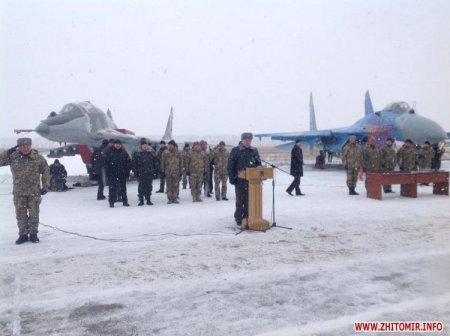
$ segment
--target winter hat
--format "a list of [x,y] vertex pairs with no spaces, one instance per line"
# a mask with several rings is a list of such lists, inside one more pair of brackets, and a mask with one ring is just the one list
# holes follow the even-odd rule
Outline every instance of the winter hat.
[[250,132],[245,132],[241,134],[241,140],[247,139],[252,140],[253,138],[253,134]]
[[174,140],[170,140],[168,144],[170,145],[177,146],[175,141]]
[[164,145],[167,143],[163,140],[161,140],[160,143],[160,145]]
[[121,140],[120,139],[116,139],[115,141],[114,139],[114,144],[122,144]]
[[26,145],[30,146],[32,145],[32,141],[31,138],[19,138],[17,141],[17,145],[19,146]]

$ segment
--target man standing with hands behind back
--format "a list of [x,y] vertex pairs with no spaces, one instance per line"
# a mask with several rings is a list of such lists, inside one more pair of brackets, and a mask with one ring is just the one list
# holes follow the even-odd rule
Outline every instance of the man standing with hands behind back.
[[228,159],[228,172],[230,183],[235,185],[236,201],[236,207],[234,217],[237,225],[242,225],[242,219],[248,217],[248,181],[238,177],[239,172],[244,170],[247,168],[252,168],[261,166],[261,161],[258,150],[254,147],[250,146],[253,138],[252,133],[242,133],[240,145],[233,148]]
[[46,159],[35,150],[31,148],[32,142],[31,138],[19,138],[17,141],[17,146],[10,149],[0,155],[0,166],[10,165],[11,170],[13,177],[13,187],[14,203],[16,211],[17,224],[19,229],[19,237],[16,241],[16,245],[29,241],[36,243],[40,242],[37,236],[39,223],[39,206],[41,202],[41,196],[46,194],[50,185],[50,179],[49,168]]

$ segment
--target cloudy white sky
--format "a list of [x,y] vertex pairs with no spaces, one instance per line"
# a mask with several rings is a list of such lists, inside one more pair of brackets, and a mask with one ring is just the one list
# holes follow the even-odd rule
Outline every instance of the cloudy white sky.
[[319,129],[346,126],[362,116],[365,90],[370,90],[375,109],[380,109],[395,99],[414,103],[419,113],[438,122],[450,132],[450,1],[420,0],[377,1],[373,0],[234,1],[132,1],[0,0],[1,30],[1,122],[0,129],[3,136],[13,135],[13,128],[33,128],[52,110],[59,111],[64,104],[75,101],[89,100],[103,110],[110,108],[119,127],[131,129],[138,134],[162,134],[171,105],[175,111],[174,134],[231,134],[249,130],[255,132],[306,130],[309,126],[308,111],[309,92],[313,92]]

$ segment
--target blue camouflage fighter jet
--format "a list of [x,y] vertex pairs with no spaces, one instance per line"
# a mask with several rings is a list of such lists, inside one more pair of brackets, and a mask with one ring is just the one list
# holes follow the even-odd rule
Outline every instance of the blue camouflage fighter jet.
[[[254,135],[260,138],[265,137],[269,137],[274,140],[289,141],[294,141],[299,138],[305,143],[309,144],[311,151],[314,146],[319,146],[329,155],[329,159],[334,155],[340,156],[347,141],[350,135],[356,135],[360,143],[365,143],[368,137],[374,137],[380,146],[388,138],[394,138],[395,140],[404,141],[409,138],[415,143],[423,144],[426,140],[432,143],[437,143],[447,140],[448,135],[440,125],[434,121],[417,114],[406,102],[393,102],[380,111],[374,112],[369,92],[367,91],[365,97],[365,116],[351,126],[333,129],[321,130],[317,130],[312,93],[310,95],[310,130],[301,132],[267,133]],[[281,145],[283,147],[294,145],[293,143]]]

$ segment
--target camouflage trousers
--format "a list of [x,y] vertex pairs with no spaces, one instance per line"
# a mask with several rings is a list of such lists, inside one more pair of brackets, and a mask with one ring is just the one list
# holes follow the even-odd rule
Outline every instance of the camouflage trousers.
[[[386,192],[391,192],[392,190],[392,185],[383,185],[383,191]],[[383,167],[382,172],[387,172],[394,171],[394,168],[384,168]]]
[[41,202],[41,195],[33,196],[26,196],[14,195],[14,202],[16,213],[17,224],[19,229],[19,235],[34,234],[38,233],[39,217],[39,206]]
[[203,186],[205,195],[209,193],[212,187],[212,186],[209,185],[210,181],[210,175],[209,168],[205,174],[204,173],[203,180]]
[[189,177],[189,181],[191,192],[191,194],[194,202],[200,200],[200,197],[202,189],[203,178],[203,174],[195,174],[191,173]]
[[359,168],[348,168],[347,171],[347,186],[350,187],[356,187],[358,176]]
[[165,180],[166,178],[166,188],[168,200],[173,202],[177,200],[179,193],[179,188],[180,176],[178,175],[166,175]]
[[[215,195],[216,199],[221,198],[219,197],[226,198],[227,192],[227,184],[228,174],[220,174],[215,171],[214,174],[214,185]],[[220,184],[222,184],[222,188],[220,188]]]
[[188,178],[185,171],[182,174],[182,183],[183,189],[186,189],[188,182]]

